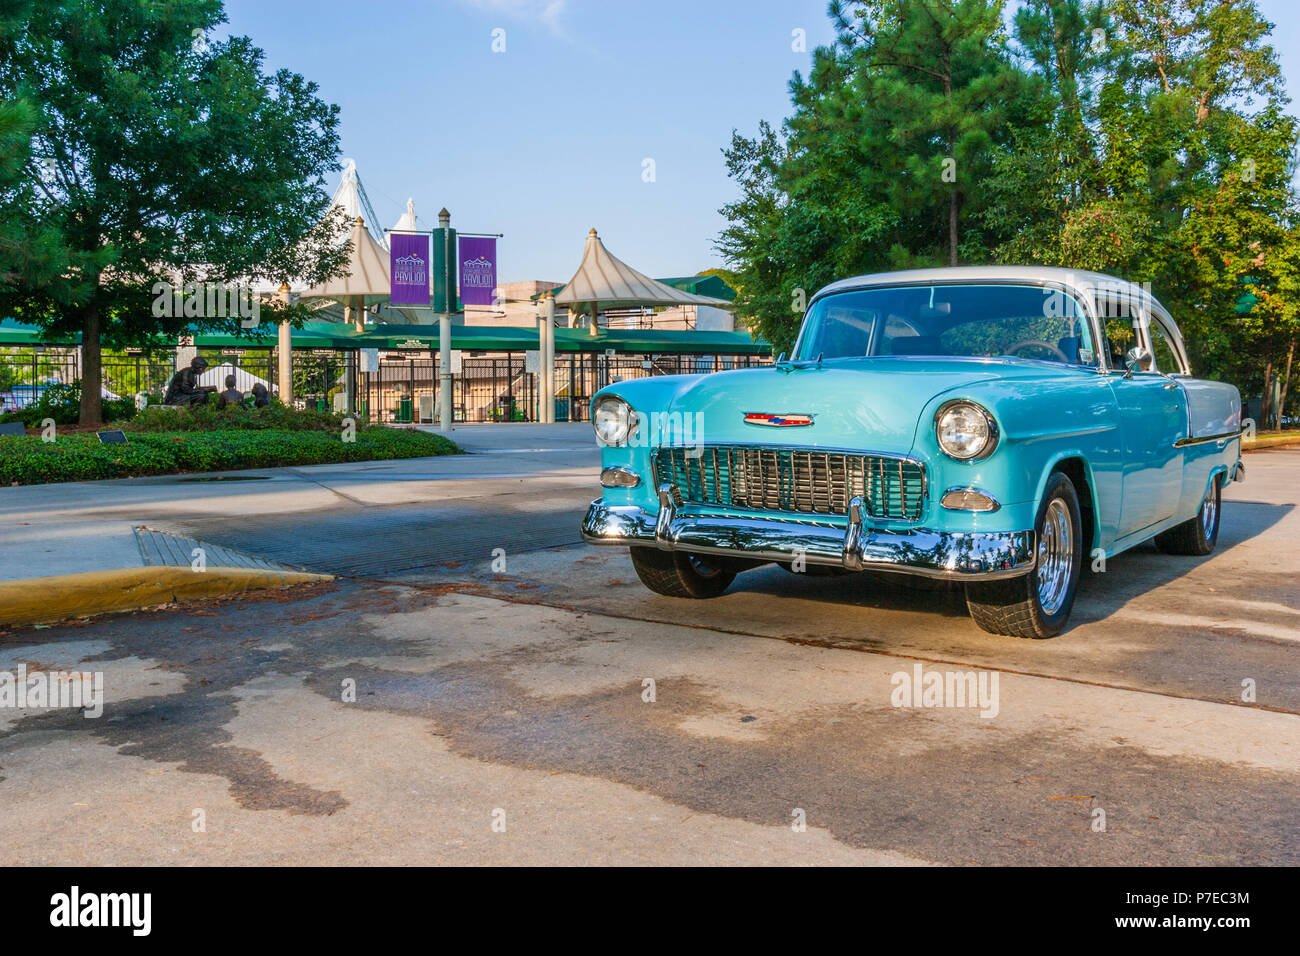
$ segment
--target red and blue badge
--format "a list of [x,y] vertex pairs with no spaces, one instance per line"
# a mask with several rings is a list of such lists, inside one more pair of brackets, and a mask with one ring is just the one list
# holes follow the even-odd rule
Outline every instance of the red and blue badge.
[[750,424],[774,427],[790,427],[811,426],[813,422],[813,414],[796,413],[774,414],[770,413],[745,413],[744,422]]

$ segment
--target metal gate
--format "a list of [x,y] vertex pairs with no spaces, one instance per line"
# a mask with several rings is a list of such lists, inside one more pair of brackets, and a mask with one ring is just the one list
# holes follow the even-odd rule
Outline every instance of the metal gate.
[[529,422],[536,421],[536,374],[527,371],[525,355],[518,353],[510,353],[504,356],[464,358],[461,364],[461,373],[454,377],[454,405],[457,420],[470,422],[501,421]]
[[75,350],[55,348],[0,349],[0,414],[27,407],[39,401],[41,395],[52,385],[69,385],[79,378],[78,356]]

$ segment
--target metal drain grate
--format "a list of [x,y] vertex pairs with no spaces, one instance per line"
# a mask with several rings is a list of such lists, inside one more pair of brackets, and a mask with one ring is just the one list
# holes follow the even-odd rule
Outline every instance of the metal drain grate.
[[263,570],[295,570],[289,566],[250,555],[236,550],[186,537],[166,533],[143,527],[136,527],[134,531],[145,565],[150,566],[191,566],[193,559],[193,553],[196,548],[202,548],[205,564],[210,567],[233,567]]

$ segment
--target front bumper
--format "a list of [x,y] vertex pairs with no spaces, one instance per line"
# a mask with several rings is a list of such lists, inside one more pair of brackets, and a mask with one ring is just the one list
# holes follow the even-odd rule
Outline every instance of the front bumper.
[[1035,532],[944,532],[927,529],[885,530],[868,528],[862,500],[854,498],[846,526],[801,519],[726,516],[678,510],[668,486],[659,488],[660,508],[656,516],[635,505],[606,505],[601,498],[591,503],[582,523],[583,539],[592,544],[652,546],[663,550],[722,555],[766,561],[789,562],[802,555],[807,563],[857,570],[891,571],[944,579],[987,580],[1028,574],[1035,566]]

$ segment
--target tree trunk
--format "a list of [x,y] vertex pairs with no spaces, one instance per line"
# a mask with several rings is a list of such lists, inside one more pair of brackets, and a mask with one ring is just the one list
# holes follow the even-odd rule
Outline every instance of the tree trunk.
[[1256,426],[1261,430],[1267,430],[1271,414],[1271,391],[1272,361],[1267,360],[1264,372],[1260,419]]
[[97,302],[87,306],[83,313],[81,353],[81,387],[79,421],[81,425],[98,424],[102,421],[102,395],[101,316],[100,307]]
[[955,268],[958,264],[958,195],[956,190],[951,190],[950,194],[949,215],[949,265]]
[[1289,381],[1292,369],[1295,350],[1295,338],[1293,337],[1290,341],[1285,374],[1283,377],[1277,413],[1279,428],[1282,427],[1282,418],[1286,405],[1287,392],[1289,385]]

